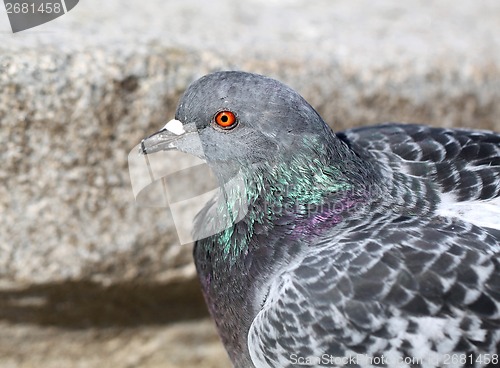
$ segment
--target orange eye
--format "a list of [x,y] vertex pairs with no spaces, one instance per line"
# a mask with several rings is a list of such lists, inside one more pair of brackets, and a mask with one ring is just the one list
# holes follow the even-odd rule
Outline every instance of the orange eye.
[[221,111],[216,114],[214,120],[216,124],[225,129],[232,127],[236,122],[236,117],[234,113],[230,111]]

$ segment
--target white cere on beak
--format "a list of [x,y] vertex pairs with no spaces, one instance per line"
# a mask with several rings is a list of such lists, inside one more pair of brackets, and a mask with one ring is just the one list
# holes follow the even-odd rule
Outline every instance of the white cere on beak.
[[185,131],[183,125],[179,120],[173,119],[166,123],[166,125],[162,128],[171,132],[176,135],[180,135],[185,133]]

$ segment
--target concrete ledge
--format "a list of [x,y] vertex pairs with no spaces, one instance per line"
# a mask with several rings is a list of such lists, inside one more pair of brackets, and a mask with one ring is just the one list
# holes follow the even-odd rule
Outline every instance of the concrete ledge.
[[[422,122],[443,126],[464,126],[487,129],[500,129],[500,75],[497,66],[484,69],[474,67],[429,65],[423,72],[418,65],[410,64],[371,70],[357,69],[336,62],[310,61],[306,64],[288,60],[263,61],[258,59],[228,60],[207,52],[190,52],[164,48],[152,49],[150,54],[110,55],[103,49],[62,55],[55,51],[41,56],[36,52],[0,57],[4,72],[0,81],[0,99],[1,139],[4,145],[0,178],[5,185],[0,190],[0,206],[7,215],[2,224],[0,266],[1,281],[15,284],[55,282],[84,279],[104,282],[140,278],[165,279],[168,267],[180,268],[189,265],[189,251],[170,247],[176,237],[167,214],[163,210],[136,207],[131,193],[127,164],[127,154],[141,138],[158,129],[172,116],[177,99],[188,83],[200,75],[219,69],[244,69],[274,76],[291,84],[303,94],[335,128],[392,120]],[[182,269],[181,273],[192,277],[192,270]]]
[[[366,1],[319,2],[312,8],[304,1],[252,2],[254,7],[234,4],[227,0],[219,0],[210,5],[192,0],[181,6],[154,1],[139,5],[131,1],[110,1],[98,8],[84,2],[60,19],[24,33],[9,36],[6,19],[0,19],[1,41],[0,68],[0,139],[4,146],[0,171],[0,209],[5,215],[0,228],[0,276],[2,285],[20,286],[26,284],[86,280],[107,283],[140,278],[161,281],[193,276],[188,247],[176,247],[171,219],[162,210],[136,207],[131,194],[127,166],[127,154],[141,138],[157,129],[172,115],[179,96],[191,81],[211,71],[223,69],[242,69],[276,77],[299,90],[335,129],[390,120],[420,122],[443,126],[461,126],[500,130],[500,41],[492,35],[500,33],[500,5],[492,0],[476,4],[446,1],[436,5],[414,4],[407,8],[387,0],[368,7]],[[121,35],[116,28],[126,20],[128,26]],[[295,17],[297,24],[293,27],[285,17]]]

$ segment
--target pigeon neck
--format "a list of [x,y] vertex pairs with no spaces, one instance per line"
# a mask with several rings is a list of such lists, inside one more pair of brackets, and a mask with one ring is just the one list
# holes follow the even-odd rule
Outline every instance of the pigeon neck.
[[[232,212],[234,217],[242,219],[215,236],[230,264],[237,263],[241,256],[247,254],[250,248],[251,240],[255,233],[266,233],[273,230],[299,237],[310,235],[320,235],[323,230],[329,229],[343,221],[345,211],[351,211],[354,206],[366,202],[368,189],[372,186],[375,180],[374,170],[332,133],[328,138],[313,140],[309,137],[304,139],[300,148],[293,152],[284,152],[269,160],[253,165],[243,166],[240,175],[244,182],[243,191],[234,191],[226,192],[223,202],[227,207],[223,210]],[[243,211],[243,216],[238,216],[237,211]]]
[[[198,272],[206,300],[227,349],[233,360],[248,358],[247,335],[262,296],[259,290],[264,290],[267,280],[296,259],[316,236],[320,236],[322,231],[340,226],[340,216],[333,215],[324,204],[340,203],[349,211],[357,201],[362,201],[367,187],[375,180],[369,165],[362,160],[335,136],[330,143],[305,141],[303,146],[295,152],[286,152],[273,159],[254,166],[242,166],[241,176],[244,186],[230,186],[223,201],[218,201],[225,207],[213,207],[215,211],[224,209],[223,213],[239,208],[245,211],[243,218],[217,234],[199,241],[196,245],[194,253]],[[218,216],[217,212],[209,212],[201,220],[205,223]],[[251,362],[243,360],[236,366],[248,366]],[[241,206],[243,195],[245,206]]]

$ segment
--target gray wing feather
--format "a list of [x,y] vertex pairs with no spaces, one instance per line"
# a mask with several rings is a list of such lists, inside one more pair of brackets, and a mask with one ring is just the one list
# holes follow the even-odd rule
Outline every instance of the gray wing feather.
[[411,124],[386,124],[378,126],[356,128],[343,132],[337,133],[338,137],[357,150],[361,151],[368,150],[379,162],[384,162],[396,170],[400,170],[412,176],[430,179],[438,184],[443,193],[451,192],[457,195],[459,201],[479,199],[484,200],[500,196],[500,135],[494,132],[473,130],[437,128]]

